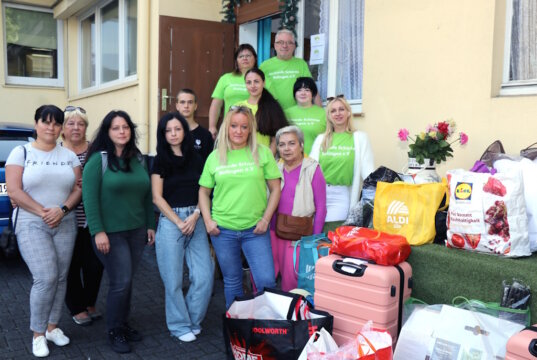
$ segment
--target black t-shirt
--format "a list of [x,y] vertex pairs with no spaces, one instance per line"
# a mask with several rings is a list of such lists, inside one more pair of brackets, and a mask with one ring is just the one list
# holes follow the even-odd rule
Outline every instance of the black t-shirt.
[[201,126],[199,126],[190,132],[193,136],[194,148],[202,157],[204,162],[209,155],[213,151],[214,145],[214,141],[210,132],[206,129]]
[[[171,173],[163,178],[163,197],[172,208],[181,207],[194,206],[198,204],[199,179],[203,170],[204,161],[199,154],[194,151],[192,158],[187,164],[184,157],[175,157],[176,164],[170,168]],[[152,171],[152,174],[156,174],[161,175],[167,173],[158,155],[155,159]]]

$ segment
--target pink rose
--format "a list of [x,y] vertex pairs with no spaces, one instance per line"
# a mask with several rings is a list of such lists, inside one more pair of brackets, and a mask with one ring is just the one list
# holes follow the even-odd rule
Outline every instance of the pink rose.
[[398,138],[402,141],[407,141],[408,139],[409,131],[407,129],[403,128],[399,130],[398,134]]
[[468,135],[463,132],[460,132],[459,137],[459,138],[461,145],[465,145],[468,141]]

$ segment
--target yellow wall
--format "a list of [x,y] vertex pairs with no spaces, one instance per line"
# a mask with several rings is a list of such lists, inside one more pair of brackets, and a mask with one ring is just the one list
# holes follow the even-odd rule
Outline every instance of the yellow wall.
[[504,1],[498,0],[451,1],[431,0],[376,0],[365,2],[363,101],[364,117],[357,120],[359,127],[370,135],[374,150],[376,165],[384,165],[399,171],[405,166],[407,148],[395,137],[399,128],[406,127],[414,134],[424,130],[427,124],[451,118],[457,122],[458,130],[468,133],[471,141],[464,147],[454,146],[454,157],[441,165],[438,172],[443,175],[447,169],[459,167],[470,168],[491,142],[500,138],[508,153],[515,153],[537,140],[537,96],[497,97],[502,71],[505,11]]

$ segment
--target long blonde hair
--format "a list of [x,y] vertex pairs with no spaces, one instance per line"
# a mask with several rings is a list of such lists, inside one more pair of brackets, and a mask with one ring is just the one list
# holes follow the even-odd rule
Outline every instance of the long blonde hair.
[[332,143],[332,138],[334,131],[334,125],[332,121],[331,115],[331,111],[333,107],[336,102],[341,102],[349,114],[347,120],[347,125],[345,131],[352,134],[355,130],[352,124],[352,110],[350,104],[341,96],[329,100],[327,104],[326,111],[327,124],[323,140],[321,146],[322,152],[326,152],[330,147]]
[[229,139],[229,127],[233,116],[240,113],[245,115],[248,120],[248,124],[250,132],[248,136],[247,145],[254,161],[256,165],[259,165],[258,158],[258,149],[256,135],[257,132],[255,119],[250,109],[245,106],[232,106],[225,116],[217,137],[215,144],[215,149],[217,149],[219,154],[220,165],[227,165],[227,152],[232,150],[232,145]]

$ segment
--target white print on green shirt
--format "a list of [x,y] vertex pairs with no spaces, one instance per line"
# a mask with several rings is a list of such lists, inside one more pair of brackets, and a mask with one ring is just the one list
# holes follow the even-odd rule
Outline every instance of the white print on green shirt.
[[354,146],[350,146],[338,145],[337,146],[333,146],[327,150],[328,151],[322,155],[326,156],[349,156],[354,150]]
[[280,79],[284,79],[295,78],[298,76],[299,72],[298,70],[280,70],[278,71],[270,72],[269,75],[273,80]]
[[318,125],[321,121],[320,119],[316,118],[298,118],[294,119],[290,119],[294,122],[295,125],[300,126],[313,126]]
[[239,163],[227,165],[220,165],[216,167],[215,172],[216,173],[220,175],[227,175],[231,174],[234,175],[240,173],[250,172],[254,171],[256,167],[254,162],[239,162]]

